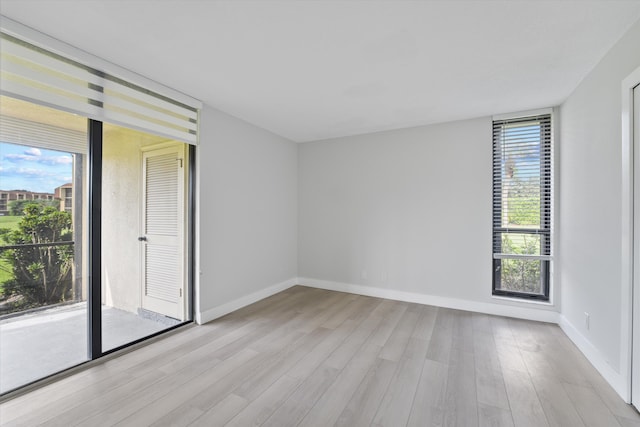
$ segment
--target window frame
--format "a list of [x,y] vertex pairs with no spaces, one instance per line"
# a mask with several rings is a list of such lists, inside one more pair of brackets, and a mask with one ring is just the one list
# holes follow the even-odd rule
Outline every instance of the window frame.
[[[553,136],[554,131],[553,122],[553,114],[551,109],[546,109],[533,112],[529,112],[506,116],[494,117],[492,121],[492,191],[493,210],[492,217],[492,296],[544,302],[550,302],[553,243],[553,195],[554,191]],[[520,122],[525,123],[537,120],[541,122],[540,141],[540,226],[536,228],[511,228],[502,226],[503,205],[502,188],[503,181],[502,176],[503,167],[500,158],[495,157],[502,154],[501,140],[496,135],[496,127],[503,126]],[[501,289],[502,259],[515,259],[540,260],[540,277],[541,293],[532,293]],[[540,255],[518,255],[502,253],[502,238],[504,234],[515,234],[536,235],[540,236]],[[548,119],[548,126],[542,123]]]

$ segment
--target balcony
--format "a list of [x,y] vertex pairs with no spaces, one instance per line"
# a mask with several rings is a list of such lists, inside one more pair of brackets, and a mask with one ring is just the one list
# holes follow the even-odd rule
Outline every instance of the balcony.
[[[34,311],[29,311],[0,317],[0,394],[84,362],[88,360],[87,349],[87,302],[48,307]],[[113,349],[163,330],[179,322],[172,319],[160,317],[153,319],[108,306],[102,306],[102,331],[103,349]]]
[[[4,278],[0,286],[0,393],[4,393],[89,360],[88,349],[88,305],[82,283],[75,275],[74,241],[59,241],[47,243],[27,243],[0,246],[3,264],[0,268]],[[124,310],[114,304],[104,304],[113,300],[105,296],[101,310],[102,330],[102,351],[111,350],[161,331],[181,322],[146,310]],[[130,287],[138,287],[132,279]]]

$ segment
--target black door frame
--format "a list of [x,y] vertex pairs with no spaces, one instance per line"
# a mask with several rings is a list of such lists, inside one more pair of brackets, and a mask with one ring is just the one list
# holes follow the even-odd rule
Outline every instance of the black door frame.
[[195,195],[195,146],[188,144],[188,169],[187,188],[187,214],[184,218],[188,221],[187,228],[187,251],[189,259],[186,265],[188,269],[187,276],[187,292],[188,300],[186,310],[187,320],[157,332],[106,351],[102,347],[102,326],[101,305],[102,283],[101,279],[102,263],[101,241],[102,233],[102,184],[103,122],[96,120],[88,119],[89,168],[89,187],[88,191],[89,217],[88,281],[89,281],[87,300],[88,304],[87,327],[88,360],[93,360],[180,327],[193,321],[193,292],[194,269]]

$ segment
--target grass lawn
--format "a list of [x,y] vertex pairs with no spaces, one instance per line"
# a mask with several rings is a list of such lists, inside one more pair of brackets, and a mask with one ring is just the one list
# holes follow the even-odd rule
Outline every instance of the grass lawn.
[[3,292],[3,286],[4,282],[5,282],[13,277],[12,268],[10,263],[4,260],[0,260],[0,294],[4,293]]
[[22,218],[22,216],[0,216],[0,228],[17,228],[17,226],[19,222]]
[[[13,277],[11,264],[4,260],[0,259],[0,296],[3,292],[3,283],[12,278]],[[16,229],[20,220],[21,220],[22,216],[0,216],[0,228]],[[0,239],[0,246],[7,243],[1,238]]]
[[[13,230],[17,229],[19,223],[23,216],[0,216],[0,229],[9,229]],[[0,235],[0,246],[7,244],[7,243]]]

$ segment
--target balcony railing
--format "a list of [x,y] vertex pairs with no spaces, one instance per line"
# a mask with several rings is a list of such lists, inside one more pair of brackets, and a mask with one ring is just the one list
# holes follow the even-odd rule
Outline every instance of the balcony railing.
[[31,248],[49,247],[73,245],[75,241],[62,241],[60,242],[52,242],[44,243],[28,244],[8,245],[0,246],[0,253],[6,250],[14,249]]

